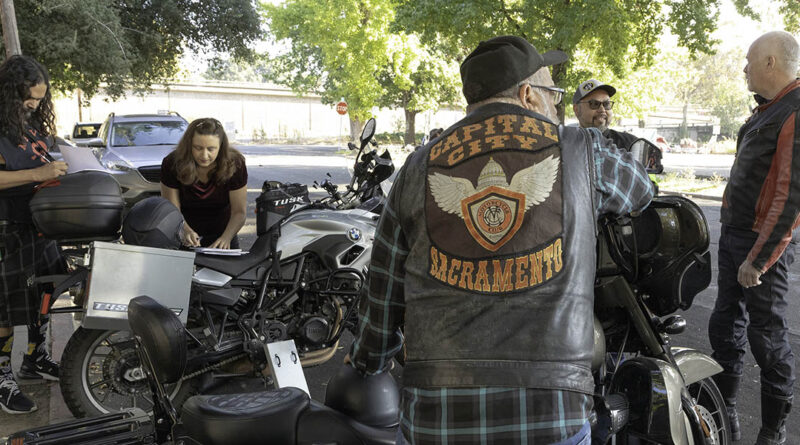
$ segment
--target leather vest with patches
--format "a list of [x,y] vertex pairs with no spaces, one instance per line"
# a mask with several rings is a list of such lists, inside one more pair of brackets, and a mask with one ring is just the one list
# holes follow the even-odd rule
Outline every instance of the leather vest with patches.
[[594,387],[590,369],[593,346],[593,282],[596,254],[594,164],[589,133],[581,128],[556,126],[543,116],[510,104],[490,104],[475,111],[415,154],[406,162],[401,201],[401,223],[410,245],[405,278],[407,363],[403,373],[404,384],[413,387],[457,387],[498,386],[570,390],[591,394]]

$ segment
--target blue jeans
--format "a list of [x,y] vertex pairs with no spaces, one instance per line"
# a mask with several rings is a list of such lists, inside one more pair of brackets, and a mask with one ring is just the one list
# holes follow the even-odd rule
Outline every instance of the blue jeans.
[[591,427],[589,423],[590,422],[586,422],[578,433],[571,437],[563,441],[553,444],[554,445],[591,445]]
[[756,239],[756,233],[722,225],[719,244],[718,296],[708,326],[709,338],[713,351],[712,357],[723,367],[725,373],[741,376],[743,372],[743,359],[747,342],[761,370],[761,388],[763,392],[783,396],[792,395],[795,376],[795,360],[789,341],[786,317],[787,305],[786,296],[789,290],[788,275],[795,253],[795,243],[789,243],[781,257],[760,278],[762,285],[744,289],[737,281],[738,268],[745,260]]

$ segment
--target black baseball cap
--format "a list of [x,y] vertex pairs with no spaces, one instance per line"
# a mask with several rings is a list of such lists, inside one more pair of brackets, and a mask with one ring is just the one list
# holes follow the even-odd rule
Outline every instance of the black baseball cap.
[[599,89],[605,90],[609,95],[609,97],[613,96],[616,92],[616,90],[613,86],[605,84],[600,81],[596,79],[590,79],[585,81],[579,85],[574,94],[572,100],[573,104],[577,104],[582,99],[589,94]]
[[460,69],[464,95],[468,104],[477,103],[513,86],[544,67],[565,62],[569,58],[564,52],[555,50],[541,54],[526,40],[517,36],[500,36],[479,43],[476,49],[469,54],[462,63]]

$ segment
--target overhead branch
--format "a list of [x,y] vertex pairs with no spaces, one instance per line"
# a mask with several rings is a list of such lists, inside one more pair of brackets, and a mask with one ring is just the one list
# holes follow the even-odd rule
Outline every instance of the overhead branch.
[[103,23],[92,15],[90,12],[86,14],[94,21],[106,29],[112,37],[119,47],[121,51],[123,59],[127,60],[127,56],[124,48],[122,43],[110,27]]
[[516,19],[512,17],[510,12],[507,8],[504,0],[499,0],[501,13],[503,13],[507,20],[513,27],[517,29],[518,35],[526,39],[526,40],[530,40]]

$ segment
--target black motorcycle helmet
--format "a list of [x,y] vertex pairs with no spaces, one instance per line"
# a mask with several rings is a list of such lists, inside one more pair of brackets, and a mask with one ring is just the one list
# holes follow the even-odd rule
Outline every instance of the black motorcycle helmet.
[[122,236],[126,244],[168,249],[177,249],[181,247],[180,233],[184,220],[180,210],[168,200],[160,197],[149,197],[135,204],[131,209],[123,221]]

